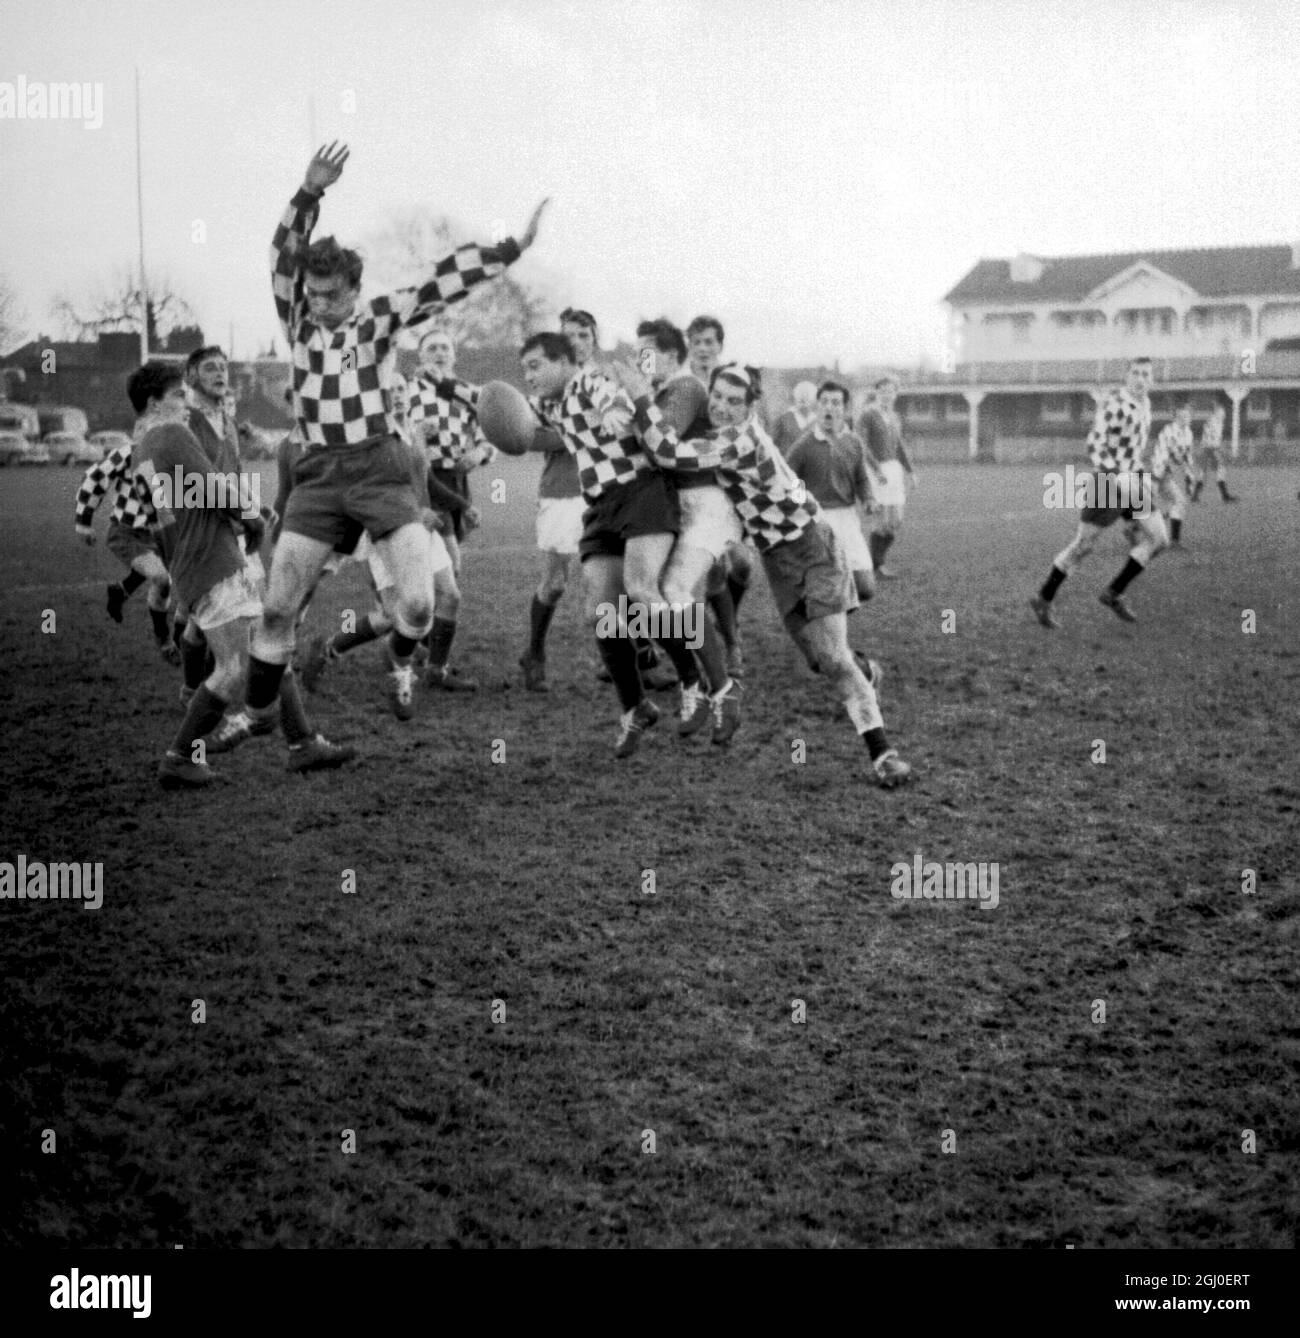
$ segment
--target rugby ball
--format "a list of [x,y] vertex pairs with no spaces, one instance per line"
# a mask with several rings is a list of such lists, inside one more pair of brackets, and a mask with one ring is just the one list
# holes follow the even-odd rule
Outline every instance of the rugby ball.
[[514,455],[522,454],[528,450],[541,423],[525,397],[514,387],[504,381],[492,381],[483,386],[478,397],[477,410],[479,425],[489,442],[504,452]]

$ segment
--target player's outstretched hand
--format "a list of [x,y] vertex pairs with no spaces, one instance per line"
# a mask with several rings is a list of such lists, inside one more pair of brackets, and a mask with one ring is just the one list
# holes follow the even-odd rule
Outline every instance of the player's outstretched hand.
[[536,239],[541,219],[543,214],[550,202],[550,196],[541,201],[534,211],[523,233],[518,240],[519,250],[523,252],[529,249]]
[[609,368],[618,384],[634,399],[652,394],[652,383],[632,358],[624,358],[610,361]]
[[475,507],[471,505],[462,511],[462,518],[466,533],[468,533],[479,527],[481,520],[481,516],[479,510]]
[[337,181],[350,154],[350,150],[347,145],[335,141],[330,144],[322,146],[317,152],[309,164],[303,184],[307,189],[317,193],[321,192]]

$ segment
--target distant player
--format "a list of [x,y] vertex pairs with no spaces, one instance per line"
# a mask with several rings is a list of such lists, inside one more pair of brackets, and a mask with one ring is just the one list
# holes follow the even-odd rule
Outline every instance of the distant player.
[[685,334],[688,347],[689,370],[707,392],[712,373],[721,361],[725,339],[725,329],[717,318],[705,314],[694,318],[687,327]]
[[877,782],[888,789],[906,782],[912,770],[888,743],[874,688],[858,664],[846,640],[846,613],[857,605],[857,595],[837,539],[820,514],[820,509],[750,412],[761,391],[756,369],[730,364],[715,370],[709,408],[713,430],[708,437],[685,441],[678,440],[650,399],[648,380],[629,361],[616,370],[626,391],[634,397],[636,426],[649,453],[665,468],[715,470],[762,558],[772,592],[789,634],[844,706],[854,728],[867,747]]
[[161,393],[157,388],[165,380],[171,399],[185,405],[181,371],[156,362],[147,378],[137,373],[128,381],[128,393],[137,416],[132,446],[116,448],[86,471],[76,497],[75,532],[88,546],[95,543],[94,521],[96,510],[111,490],[113,498],[105,546],[127,570],[126,578],[107,587],[107,612],[115,622],[122,623],[125,602],[140,585],[148,584],[147,600],[154,638],[160,655],[170,665],[181,664],[181,652],[174,643],[167,612],[171,591],[164,542],[171,536],[160,529],[148,490],[136,486],[132,461],[133,446],[159,421]]
[[464,246],[437,262],[425,284],[360,302],[361,257],[329,238],[311,242],[322,193],[341,176],[349,151],[335,144],[317,152],[276,231],[272,249],[272,287],[293,365],[294,407],[305,446],[283,517],[281,535],[274,555],[263,616],[256,633],[249,673],[248,708],[255,715],[273,710],[281,677],[292,655],[299,609],[333,549],[357,523],[364,527],[395,577],[394,628],[388,640],[395,698],[412,693],[414,649],[432,626],[433,584],[428,566],[428,536],[380,374],[402,329],[419,325],[502,271],[533,243],[543,206],[539,206],[519,243],[509,239],[495,247]]
[[888,579],[896,574],[885,565],[885,557],[901,531],[908,489],[916,486],[917,476],[903,443],[901,420],[894,407],[898,386],[897,379],[887,376],[875,381],[875,402],[868,403],[858,421],[857,430],[883,479],[875,497],[877,521],[869,542],[872,560],[878,577]]
[[[1149,392],[1152,379],[1152,359],[1142,357],[1131,360],[1125,385],[1112,391],[1099,406],[1087,442],[1097,487],[1096,506],[1082,510],[1075,539],[1054,560],[1045,584],[1029,602],[1043,627],[1058,628],[1051,605],[1063,580],[1092,550],[1104,530],[1118,520],[1131,521],[1130,536],[1134,541],[1127,563],[1099,599],[1124,622],[1138,621],[1122,597],[1128,586],[1167,545],[1167,533],[1144,467],[1151,415]],[[1127,499],[1129,506],[1110,506],[1102,503]]]
[[1214,469],[1218,489],[1225,504],[1239,502],[1238,497],[1229,493],[1227,485],[1222,442],[1226,411],[1222,403],[1216,403],[1209,417],[1202,426],[1201,445],[1202,458],[1201,472],[1194,485],[1191,497],[1192,502],[1198,502],[1206,478],[1210,469]]
[[791,405],[778,418],[772,437],[773,443],[784,456],[797,439],[813,425],[816,418],[816,385],[810,381],[801,381],[793,387]]
[[1190,403],[1184,401],[1176,407],[1173,420],[1161,430],[1153,450],[1151,472],[1156,485],[1157,504],[1168,521],[1172,548],[1181,547],[1181,534],[1187,499],[1179,482],[1180,474],[1184,477],[1192,467],[1193,437],[1191,426],[1192,410]]

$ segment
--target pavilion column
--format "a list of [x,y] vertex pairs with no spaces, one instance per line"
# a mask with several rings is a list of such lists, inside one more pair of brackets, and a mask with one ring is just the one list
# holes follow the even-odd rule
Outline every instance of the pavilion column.
[[1231,426],[1230,457],[1234,460],[1238,459],[1240,443],[1240,406],[1250,392],[1249,387],[1238,385],[1229,385],[1223,387],[1231,402]]
[[978,441],[979,407],[988,392],[981,390],[963,390],[962,394],[968,406],[969,412],[969,427],[968,446],[969,457],[972,462],[977,459],[979,445]]

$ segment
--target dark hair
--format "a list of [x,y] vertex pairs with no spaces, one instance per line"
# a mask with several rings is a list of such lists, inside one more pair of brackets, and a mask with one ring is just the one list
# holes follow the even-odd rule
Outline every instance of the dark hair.
[[538,332],[527,339],[520,350],[519,357],[522,359],[535,349],[540,349],[544,357],[550,361],[567,361],[576,363],[576,355],[571,341],[568,336],[558,332]]
[[888,385],[899,386],[898,378],[891,375],[886,375],[875,381],[873,387],[877,391]]
[[129,400],[137,414],[142,414],[153,400],[161,400],[171,387],[184,382],[184,374],[179,364],[150,359],[128,377],[126,387]]
[[646,337],[652,338],[655,346],[661,353],[676,353],[679,362],[685,362],[687,357],[687,347],[682,332],[666,318],[641,322],[637,327],[636,333],[638,338]]
[[592,314],[584,310],[571,307],[567,307],[560,314],[559,319],[561,324],[568,322],[578,324],[592,331],[594,336],[597,330],[597,322]]
[[327,278],[342,274],[349,288],[359,287],[363,268],[362,257],[355,251],[341,247],[333,236],[313,241],[303,256],[302,262],[304,273],[319,278]]
[[820,399],[822,395],[829,392],[841,394],[846,411],[850,408],[852,400],[850,392],[846,386],[839,382],[829,379],[822,382],[817,391],[817,398]]
[[430,339],[436,336],[442,336],[447,338],[455,350],[456,340],[449,328],[436,324],[433,328],[426,330],[419,340],[417,347],[421,352]]
[[196,350],[188,356],[185,366],[187,372],[196,370],[200,363],[208,357],[217,356],[228,362],[227,356],[222,348],[216,345],[209,345]]
[[762,393],[760,369],[750,366],[730,363],[717,366],[712,372],[709,385],[710,391],[719,377],[724,377],[729,381],[744,388],[746,392],[746,404],[752,404],[758,400]]
[[1151,365],[1152,361],[1151,357],[1144,355],[1132,357],[1129,361],[1129,367],[1142,364]]
[[725,332],[721,323],[717,318],[706,315],[701,315],[694,318],[687,327],[686,334],[689,338],[710,328],[716,331],[719,345],[725,344]]

